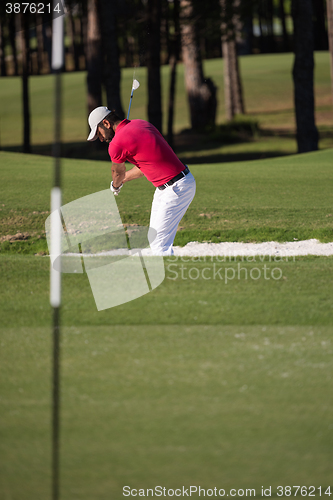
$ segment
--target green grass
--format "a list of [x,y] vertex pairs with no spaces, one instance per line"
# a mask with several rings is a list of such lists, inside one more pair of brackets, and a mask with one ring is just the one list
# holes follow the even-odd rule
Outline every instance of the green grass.
[[[166,279],[155,291],[136,300],[120,306],[115,310],[97,311],[87,276],[63,274],[63,322],[67,326],[103,325],[107,324],[150,325],[164,324],[169,325],[207,324],[214,325],[255,325],[259,324],[292,325],[332,325],[333,311],[331,298],[333,258],[308,257],[267,259],[251,258],[235,261],[221,258],[191,259],[165,259]],[[1,256],[1,275],[4,288],[2,302],[1,325],[5,327],[18,326],[48,326],[50,317],[47,292],[49,272],[49,259],[45,257],[23,256]]]
[[[223,137],[212,147],[208,145],[206,151],[204,143],[200,148],[201,153],[208,157],[215,154],[230,154],[245,155],[252,152],[262,151],[265,155],[291,154],[296,152],[296,145],[294,135],[295,123],[293,107],[293,87],[291,74],[293,54],[241,56],[240,65],[243,79],[246,110],[250,117],[259,121],[260,127],[266,131],[263,136],[257,137],[253,144],[239,143],[230,145],[223,143]],[[85,142],[88,133],[86,101],[86,72],[64,74],[63,80],[63,140],[66,145],[66,154],[70,156],[92,154],[92,144],[81,146],[77,143]],[[53,139],[53,92],[54,80],[52,75],[30,77],[31,114],[32,118],[32,142],[35,152],[48,152]],[[0,78],[0,94],[2,101],[0,119],[0,142],[2,147],[18,148],[22,144],[21,97],[21,81],[19,77]],[[329,57],[328,52],[319,52],[315,54],[316,63],[315,76],[315,99],[317,111],[317,123],[322,131],[320,144],[321,148],[332,147],[332,104],[330,80]],[[185,93],[183,64],[178,64],[177,89],[175,112],[175,133],[190,127],[187,99]],[[217,124],[225,123],[225,115],[223,85],[223,61],[219,59],[204,61],[205,75],[213,79],[218,89],[218,105]],[[130,117],[147,119],[147,77],[145,68],[136,68],[135,73],[141,84],[140,88],[135,94]],[[165,66],[161,69],[163,100],[163,131],[167,130],[167,112],[170,67]],[[127,110],[133,74],[133,69],[122,69],[121,93],[124,109]],[[186,157],[193,156],[194,141],[187,150],[181,146],[180,150]],[[274,135],[266,136],[267,131]]]
[[[304,257],[279,261],[215,260],[165,260],[166,280],[151,293],[114,309],[97,312],[86,275],[63,275],[63,290],[61,364],[62,368],[61,431],[61,498],[65,500],[120,499],[125,485],[135,488],[153,488],[158,485],[168,488],[196,485],[205,488],[255,488],[259,497],[261,487],[272,486],[275,499],[277,485],[328,486],[331,482],[332,418],[331,386],[332,376],[332,258]],[[50,497],[50,395],[51,311],[48,302],[48,258],[28,256],[2,256],[0,260],[2,283],[0,323],[1,363],[1,428],[0,453],[3,458],[0,496],[5,500],[31,500]],[[238,264],[248,271],[265,266],[282,269],[282,279],[246,279],[244,269],[237,279]],[[213,276],[214,264],[225,275],[226,269],[235,269],[236,280],[204,279],[209,272]],[[194,267],[201,277],[191,280],[188,276],[195,276]]]
[[[152,488],[159,485],[169,488],[196,485],[206,488],[255,488],[259,497],[261,485],[273,487],[273,498],[278,485],[328,486],[331,482],[330,460],[332,444],[332,430],[330,393],[332,372],[331,329],[314,327],[251,327],[195,326],[166,328],[161,326],[147,327],[124,326],[63,328],[62,359],[62,388],[61,499],[69,500],[122,498],[122,486],[129,485],[133,488]],[[50,486],[49,401],[49,361],[50,343],[47,330],[26,328],[11,329],[2,335],[6,360],[1,369],[7,381],[2,400],[2,426],[6,436],[1,442],[2,457],[7,457],[3,469],[5,480],[1,489],[2,499],[25,500],[49,497]]]
[[[197,194],[183,219],[175,241],[175,245],[184,245],[190,241],[289,241],[316,238],[324,242],[333,241],[331,194],[331,186],[333,178],[332,163],[332,149],[319,152],[258,161],[189,165],[197,181]],[[52,160],[47,157],[1,152],[0,156],[2,181],[6,187],[0,209],[1,236],[14,235],[18,232],[27,232],[32,236],[26,241],[11,243],[7,241],[1,243],[1,251],[5,253],[38,253],[47,250],[44,235],[44,223],[49,214],[49,192],[52,181]],[[108,188],[111,176],[109,162],[63,159],[63,205],[83,196]],[[116,201],[124,224],[148,225],[154,188],[145,178],[126,184]]]

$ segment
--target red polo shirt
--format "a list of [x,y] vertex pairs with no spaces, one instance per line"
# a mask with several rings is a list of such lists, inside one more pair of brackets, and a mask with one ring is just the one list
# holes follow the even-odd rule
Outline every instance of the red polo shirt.
[[125,119],[117,125],[115,135],[109,145],[108,151],[112,162],[117,163],[123,163],[127,161],[139,168],[147,178],[155,186],[162,185],[170,180],[182,171],[185,167],[157,129],[153,125],[146,121],[142,120],[132,120],[130,121]]

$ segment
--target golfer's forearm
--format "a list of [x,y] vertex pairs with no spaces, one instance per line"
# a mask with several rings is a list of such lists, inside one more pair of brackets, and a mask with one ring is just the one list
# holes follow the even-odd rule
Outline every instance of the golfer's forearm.
[[125,176],[126,172],[126,168],[124,163],[122,164],[116,164],[112,163],[112,167],[111,168],[112,174],[113,186],[117,188],[118,187],[123,183]]
[[127,182],[141,177],[144,175],[138,167],[134,166],[134,167],[126,172],[123,182]]

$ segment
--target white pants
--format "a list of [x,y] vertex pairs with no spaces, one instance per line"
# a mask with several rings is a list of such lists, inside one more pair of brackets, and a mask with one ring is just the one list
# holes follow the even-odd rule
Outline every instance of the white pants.
[[175,182],[172,186],[168,186],[163,190],[156,188],[152,204],[150,223],[150,227],[154,229],[157,233],[155,238],[150,243],[151,252],[155,255],[163,255],[167,256],[173,254],[172,244],[175,238],[178,225],[194,197],[196,188],[196,182],[190,171],[186,176]]

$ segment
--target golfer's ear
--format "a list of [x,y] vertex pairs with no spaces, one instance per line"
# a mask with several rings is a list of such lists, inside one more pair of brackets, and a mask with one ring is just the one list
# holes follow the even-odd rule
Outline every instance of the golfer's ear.
[[104,118],[102,122],[105,128],[110,129],[111,127],[111,125],[109,121],[105,119]]

